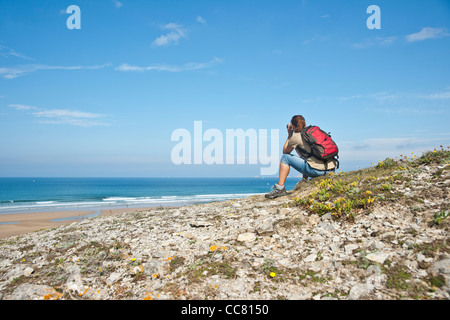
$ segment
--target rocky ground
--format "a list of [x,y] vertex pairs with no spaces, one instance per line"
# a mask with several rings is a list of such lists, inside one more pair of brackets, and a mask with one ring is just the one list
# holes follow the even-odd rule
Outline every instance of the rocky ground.
[[429,152],[416,159],[387,159],[370,168],[299,183],[290,195],[270,201],[261,196],[173,208],[156,208],[144,212],[86,219],[72,224],[0,240],[0,298],[4,300],[17,299],[73,299],[77,300],[148,299],[280,299],[309,300],[337,299],[341,300],[450,299],[450,254],[448,240],[449,152],[442,149]]

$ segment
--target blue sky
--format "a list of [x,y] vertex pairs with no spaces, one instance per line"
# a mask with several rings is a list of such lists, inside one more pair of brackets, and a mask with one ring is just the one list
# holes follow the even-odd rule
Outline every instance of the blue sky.
[[[143,1],[138,0],[58,1],[6,1],[0,1],[0,176],[83,176],[87,177],[216,176],[255,176],[260,174],[261,164],[219,165],[173,165],[170,152],[176,144],[170,137],[175,129],[184,128],[193,133],[194,121],[202,121],[204,130],[214,128],[223,132],[227,129],[279,129],[279,156],[286,137],[285,126],[293,115],[302,114],[308,124],[316,124],[330,132],[340,148],[341,169],[345,171],[364,167],[390,156],[408,155],[450,144],[449,118],[450,112],[450,3],[446,1],[300,1],[211,1]],[[381,29],[369,29],[365,23],[370,16],[366,11],[369,5],[378,5],[381,11]],[[81,29],[68,29],[66,22],[71,15],[65,11],[71,4],[81,8]]]

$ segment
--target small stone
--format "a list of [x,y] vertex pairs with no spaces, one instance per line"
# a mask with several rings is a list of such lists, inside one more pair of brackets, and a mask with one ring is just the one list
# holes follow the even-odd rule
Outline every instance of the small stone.
[[316,260],[317,255],[318,254],[314,253],[309,255],[303,260],[306,262],[312,262]]
[[301,294],[297,293],[293,293],[289,295],[285,298],[288,300],[302,300],[303,298],[303,296]]
[[278,208],[276,213],[279,215],[284,215],[289,214],[291,210],[287,208],[280,208],[279,210]]
[[163,251],[156,251],[152,253],[152,257],[157,259],[162,258],[167,256],[167,253]]
[[359,300],[370,293],[370,289],[366,284],[362,284],[360,283],[353,286],[350,291],[348,297],[349,300]]
[[320,221],[320,217],[316,215],[312,215],[308,217],[308,223],[313,226],[317,225]]
[[332,216],[331,212],[329,212],[321,216],[321,219],[324,220],[332,220]]
[[162,267],[163,263],[162,261],[155,259],[151,259],[143,265],[143,271],[145,275],[151,275],[159,273]]
[[113,272],[107,280],[106,279],[106,284],[110,286],[111,285],[118,281],[121,277],[121,273],[115,272],[114,273]]
[[329,245],[330,250],[334,253],[338,253],[339,251],[340,244],[336,243],[333,243]]
[[256,239],[256,235],[253,233],[243,233],[238,236],[237,241],[246,242],[251,242],[255,240]]
[[354,244],[351,244],[344,246],[345,251],[347,255],[351,255],[355,249],[356,250],[358,247],[358,245]]
[[29,277],[34,271],[34,269],[30,267],[26,267],[28,268],[25,268],[24,272],[24,276]]
[[260,224],[256,227],[256,231],[258,234],[259,235],[269,235],[274,233],[274,226],[272,221],[267,221]]
[[385,248],[386,245],[381,241],[375,241],[370,245],[370,249],[375,250],[380,250],[384,248]]
[[377,265],[372,265],[367,268],[367,273],[371,274],[373,273],[377,275],[380,275],[381,273],[381,268]]
[[32,300],[43,299],[44,296],[49,296],[49,298],[53,298],[53,294],[55,299],[59,296],[52,287],[45,285],[41,285],[24,283],[16,287],[12,293],[12,294],[3,298],[5,300]]
[[335,230],[333,225],[327,221],[325,221],[321,223],[318,226],[318,228],[324,229],[323,230],[324,233],[331,232]]
[[389,253],[383,252],[379,252],[375,253],[371,253],[366,255],[366,259],[381,264],[383,264],[385,261],[390,255]]
[[195,236],[191,233],[187,232],[181,232],[180,235],[181,236],[187,239],[191,240],[195,240]]
[[208,227],[214,225],[210,222],[204,221],[192,221],[190,224],[191,227],[199,228],[200,227]]
[[310,300],[312,298],[312,294],[311,292],[307,292],[303,294],[297,293],[293,293],[287,296],[286,299],[289,300]]
[[435,263],[434,264],[431,269],[432,274],[436,275],[441,274],[446,275],[450,275],[450,259],[443,259],[445,260],[441,260]]

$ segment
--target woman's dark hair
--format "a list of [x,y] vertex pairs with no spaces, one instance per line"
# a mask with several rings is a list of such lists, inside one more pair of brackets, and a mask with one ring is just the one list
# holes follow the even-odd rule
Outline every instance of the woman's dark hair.
[[294,127],[298,128],[299,131],[303,130],[303,129],[306,125],[304,117],[300,115],[296,115],[291,118],[291,123]]

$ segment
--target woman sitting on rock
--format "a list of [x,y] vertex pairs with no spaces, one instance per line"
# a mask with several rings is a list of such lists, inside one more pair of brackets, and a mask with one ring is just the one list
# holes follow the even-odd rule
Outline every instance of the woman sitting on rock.
[[[279,173],[279,181],[272,187],[272,191],[266,194],[265,197],[270,199],[282,196],[287,195],[284,185],[290,171],[291,166],[303,175],[303,179],[307,179],[325,175],[329,171],[334,171],[336,167],[336,159],[330,159],[325,161],[317,158],[311,155],[311,146],[303,139],[301,132],[306,126],[304,117],[300,115],[294,115],[287,127],[288,133],[288,137],[283,148],[283,154],[281,158]],[[298,155],[292,154],[294,147]]]

